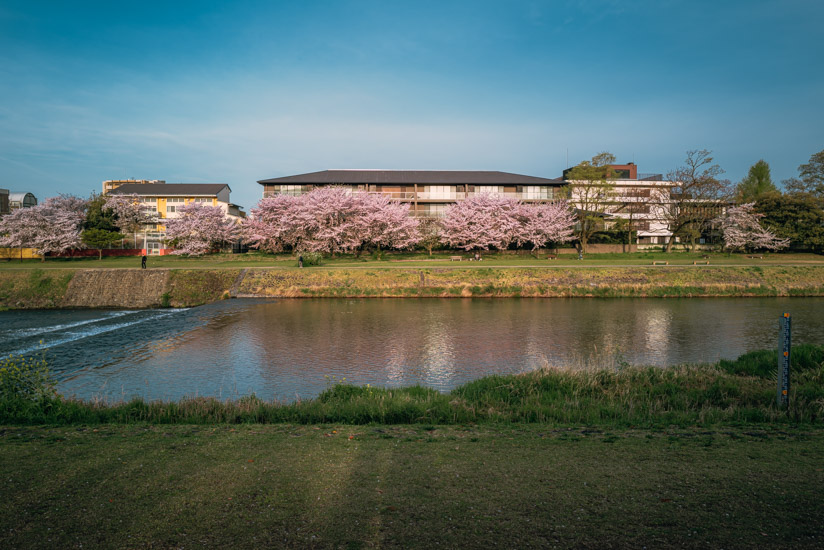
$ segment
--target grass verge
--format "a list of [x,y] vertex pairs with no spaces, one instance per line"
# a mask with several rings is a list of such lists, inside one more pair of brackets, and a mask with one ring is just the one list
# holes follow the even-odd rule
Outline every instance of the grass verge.
[[400,424],[527,423],[628,427],[704,426],[763,423],[817,425],[824,423],[824,346],[800,345],[793,348],[793,369],[789,411],[776,407],[776,352],[766,351],[747,354],[735,361],[725,361],[712,365],[684,365],[667,368],[622,366],[612,369],[588,369],[566,370],[547,368],[521,375],[491,376],[470,382],[446,394],[419,386],[396,389],[373,388],[368,386],[334,385],[315,399],[291,403],[266,402],[253,396],[223,401],[212,398],[194,398],[171,402],[92,402],[59,398],[24,399],[11,396],[0,400],[0,424],[86,425],[112,423],[194,424],[293,423]]

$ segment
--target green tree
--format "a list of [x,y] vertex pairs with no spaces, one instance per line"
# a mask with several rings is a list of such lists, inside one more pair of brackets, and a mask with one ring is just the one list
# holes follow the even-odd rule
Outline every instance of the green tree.
[[607,152],[602,152],[592,157],[591,161],[583,161],[565,174],[565,178],[569,183],[567,194],[570,201],[575,206],[577,221],[575,231],[580,243],[582,253],[586,251],[587,243],[592,235],[598,231],[604,229],[604,221],[605,215],[613,202],[614,186],[609,180],[614,176],[610,165],[615,163],[615,156]]
[[778,190],[772,181],[769,164],[762,159],[754,164],[749,170],[748,175],[737,185],[736,192],[736,199],[739,204],[753,202],[765,194],[778,192]]
[[102,259],[102,250],[105,248],[109,248],[115,243],[123,239],[125,236],[117,232],[109,231],[102,229],[93,228],[84,230],[81,235],[81,239],[84,244],[90,248],[99,250],[99,259]]
[[809,193],[794,193],[782,195],[776,193],[763,196],[755,204],[755,210],[765,215],[762,221],[763,225],[773,231],[778,237],[790,239],[790,249],[798,251],[810,251],[818,253],[824,253],[824,199],[818,198]]
[[99,259],[102,259],[102,249],[109,248],[115,243],[123,239],[125,236],[117,231],[116,216],[113,210],[105,207],[106,197],[102,195],[93,194],[89,201],[81,236],[81,240],[87,247],[99,250]]
[[811,155],[809,163],[800,165],[798,169],[799,171],[799,178],[791,178],[782,182],[789,193],[810,193],[820,198],[824,198],[824,150]]
[[83,230],[94,229],[98,229],[113,232],[118,230],[116,223],[116,216],[113,210],[105,207],[106,197],[102,195],[93,194],[88,203],[88,207],[83,225]]

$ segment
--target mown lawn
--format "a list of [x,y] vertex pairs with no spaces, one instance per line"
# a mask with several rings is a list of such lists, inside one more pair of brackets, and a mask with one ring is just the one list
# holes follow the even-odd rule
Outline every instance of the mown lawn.
[[[763,254],[763,258],[749,258],[747,254],[703,253],[676,252],[668,254],[661,252],[647,252],[620,254],[588,254],[580,261],[575,254],[560,255],[556,260],[548,260],[547,255],[483,253],[483,262],[477,263],[469,261],[473,254],[469,252],[439,252],[430,257],[424,253],[393,253],[384,255],[381,260],[367,253],[358,258],[352,255],[340,255],[336,257],[323,259],[321,268],[354,267],[522,267],[588,266],[651,265],[653,261],[668,261],[670,265],[691,265],[695,262],[709,261],[711,265],[721,265],[824,264],[824,255],[785,253],[777,254]],[[148,268],[201,269],[261,267],[297,268],[297,257],[290,254],[273,255],[254,252],[247,254],[217,254],[194,258],[175,256],[153,256],[148,258]],[[81,258],[50,258],[46,260],[0,261],[0,269],[57,269],[140,268],[140,257],[107,257],[101,260],[85,257]],[[450,261],[450,256],[462,256],[463,262]]]
[[742,548],[787,546],[813,548],[824,545],[824,431],[760,428],[707,430],[613,431],[579,428],[550,429],[538,426],[288,426],[108,426],[96,427],[0,428],[0,546],[7,548],[54,548],[107,547],[129,548],[390,547],[685,547]]

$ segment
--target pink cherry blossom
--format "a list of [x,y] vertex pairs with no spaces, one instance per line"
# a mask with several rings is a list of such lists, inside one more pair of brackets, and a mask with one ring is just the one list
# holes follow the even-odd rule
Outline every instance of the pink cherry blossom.
[[725,248],[732,250],[747,248],[754,249],[766,249],[775,250],[787,247],[790,243],[790,239],[780,239],[775,234],[761,226],[760,220],[764,215],[753,211],[754,203],[749,203],[735,207],[729,208],[724,215],[714,220],[714,223],[718,224],[722,233]]
[[167,238],[173,242],[175,246],[174,254],[201,255],[219,248],[224,245],[237,239],[239,232],[237,225],[232,219],[227,217],[222,209],[216,206],[206,206],[199,203],[190,203],[178,208],[179,217],[165,220]]
[[63,195],[47,199],[42,203],[30,208],[21,208],[0,219],[0,246],[19,248],[31,248],[45,259],[45,255],[51,253],[61,253],[83,247],[80,237],[82,225],[85,217],[86,201],[74,196]]

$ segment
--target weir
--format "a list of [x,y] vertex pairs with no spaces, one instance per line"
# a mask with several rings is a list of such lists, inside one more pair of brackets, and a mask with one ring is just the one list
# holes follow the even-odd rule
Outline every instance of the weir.
[[69,283],[61,307],[74,308],[146,308],[160,306],[162,294],[169,291],[170,270],[110,269],[93,269],[91,270],[78,270]]

